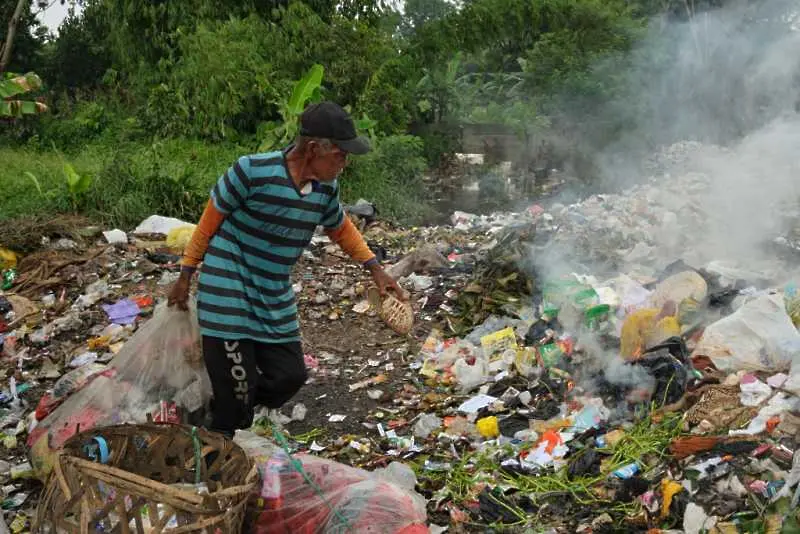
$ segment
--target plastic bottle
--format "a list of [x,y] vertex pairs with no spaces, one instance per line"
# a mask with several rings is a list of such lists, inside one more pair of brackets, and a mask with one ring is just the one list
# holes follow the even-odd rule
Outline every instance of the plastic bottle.
[[628,479],[636,475],[639,471],[639,467],[637,463],[633,463],[622,467],[618,469],[613,472],[614,476],[615,476],[621,479]]

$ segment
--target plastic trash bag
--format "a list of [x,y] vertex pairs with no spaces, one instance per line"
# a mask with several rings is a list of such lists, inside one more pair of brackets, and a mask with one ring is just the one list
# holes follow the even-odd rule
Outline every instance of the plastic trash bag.
[[669,301],[679,303],[687,299],[691,299],[698,302],[702,302],[706,298],[708,291],[707,281],[695,271],[685,271],[673,275],[659,283],[650,296],[650,302],[653,308],[661,308]]
[[53,386],[52,390],[44,394],[40,399],[35,411],[35,417],[37,421],[42,421],[51,413],[63,402],[73,394],[82,389],[98,376],[107,371],[106,365],[95,363],[89,363],[65,374],[58,379]]
[[692,356],[708,356],[718,369],[725,372],[732,372],[743,370],[775,372],[788,369],[792,363],[794,354],[800,354],[800,335],[786,311],[783,297],[782,294],[760,295],[747,301],[735,312],[707,327]]
[[143,221],[134,229],[133,233],[134,235],[145,234],[155,234],[168,235],[171,230],[182,227],[191,226],[191,223],[185,222],[179,219],[156,215],[152,215]]
[[684,341],[679,337],[673,337],[666,340],[661,344],[650,348],[640,359],[635,361],[635,365],[643,367],[654,379],[655,385],[651,395],[651,401],[660,406],[677,402],[684,396],[689,381],[691,364],[689,359],[688,350]]
[[680,335],[681,328],[676,317],[668,315],[660,316],[662,310],[653,308],[643,308],[635,311],[628,316],[622,326],[620,340],[620,355],[627,360],[632,360],[638,358],[649,348],[671,337]]
[[186,226],[176,227],[169,231],[166,238],[166,244],[172,251],[179,254],[182,253],[190,241],[196,227],[195,225],[188,225]]
[[0,245],[0,270],[11,269],[16,268],[18,260],[17,254],[8,249],[4,248]]
[[354,532],[392,534],[427,534],[425,500],[414,492],[415,476],[409,467],[393,462],[387,468],[370,472],[307,454],[298,454],[291,458],[279,447],[271,441],[246,431],[237,431],[234,439],[257,464],[262,483],[250,503],[248,518],[250,528],[243,531],[253,534],[342,534]]
[[79,431],[113,424],[146,422],[149,415],[156,421],[164,420],[164,413],[177,414],[180,421],[201,425],[211,396],[211,386],[202,358],[199,330],[195,311],[186,312],[171,308],[162,303],[156,309],[153,316],[128,340],[103,373],[93,378],[89,384],[72,395],[30,431],[27,444],[31,449],[31,462],[38,476],[44,478],[50,471],[55,454],[67,439]]

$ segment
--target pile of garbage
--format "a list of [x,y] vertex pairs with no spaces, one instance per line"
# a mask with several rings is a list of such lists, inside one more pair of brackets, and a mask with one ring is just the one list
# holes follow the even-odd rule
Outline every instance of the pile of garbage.
[[[0,470],[5,525],[14,533],[29,532],[41,486],[51,473],[58,449],[76,433],[108,425],[149,421],[203,426],[207,421],[211,389],[202,359],[195,315],[166,308],[165,297],[179,273],[180,254],[195,226],[175,219],[151,216],[131,233],[84,228],[72,238],[44,236],[39,250],[24,256],[0,248],[5,285],[0,297],[0,370],[4,386],[0,400],[2,439]],[[374,475],[331,460],[290,455],[289,445],[281,453],[274,441],[236,437],[263,462],[262,484],[252,503],[254,533],[303,529],[310,532],[342,527],[341,517],[347,515],[346,526],[379,522],[406,534],[427,531],[425,501],[414,490],[413,472],[397,463],[378,482]],[[364,307],[366,271],[345,262],[342,252],[321,234],[303,256],[295,286],[306,324],[333,324],[352,316],[378,327],[375,313]],[[427,289],[449,264],[434,248],[419,249],[394,265],[394,274]],[[414,243],[448,237],[446,229],[404,230],[375,225],[371,231],[382,243],[370,243],[377,252],[385,255],[387,246],[402,253]],[[306,362],[313,371],[333,377],[333,364],[308,354]],[[329,513],[322,513],[309,497],[322,490]],[[293,420],[303,421],[307,409],[300,403],[292,407]],[[429,277],[413,273],[423,267],[432,269]],[[275,514],[276,500],[288,506]],[[453,284],[467,275],[449,276]],[[275,483],[283,488],[276,496]]]
[[[792,279],[793,266],[777,256],[769,273],[703,257],[683,235],[707,223],[710,215],[697,200],[710,185],[706,175],[682,173],[611,195],[596,195],[574,204],[532,205],[520,212],[483,215],[454,212],[451,226],[402,229],[381,222],[374,207],[361,201],[350,210],[373,250],[408,291],[416,313],[414,330],[403,338],[382,325],[367,299],[368,276],[323,235],[316,235],[294,273],[310,381],[279,415],[259,412],[250,431],[237,433],[236,440],[256,460],[262,480],[249,508],[254,532],[342,532],[377,524],[397,533],[514,531],[579,532],[793,532],[800,529],[796,515],[800,491],[800,294]],[[118,422],[157,421],[204,425],[210,396],[192,316],[167,310],[162,302],[178,272],[179,253],[194,227],[181,221],[153,216],[133,231],[81,232],[83,240],[55,236],[42,242],[42,250],[22,257],[0,248],[3,291],[0,295],[0,426],[2,440],[0,468],[4,516],[11,532],[28,532],[39,484],[60,444],[80,430]],[[672,168],[703,147],[689,145],[668,151],[653,165]],[[791,233],[776,241],[791,246]]]
[[[430,479],[432,496],[450,504],[450,521],[474,515],[485,521],[529,526],[531,516],[557,521],[568,532],[594,532],[602,525],[633,532],[663,525],[688,531],[735,532],[754,521],[779,521],[795,507],[770,508],[784,496],[794,495],[797,424],[800,336],[797,331],[797,288],[767,289],[721,287],[717,276],[691,269],[664,273],[661,280],[645,286],[625,276],[599,283],[590,277],[572,276],[545,283],[538,304],[520,308],[514,317],[493,316],[466,337],[445,339],[436,332],[425,341],[416,365],[431,386],[444,385],[471,397],[419,417],[411,430],[417,440],[437,440],[440,451],[420,465],[423,470],[444,474]],[[455,488],[451,483],[455,477],[465,477]],[[484,482],[468,489],[465,482]]]

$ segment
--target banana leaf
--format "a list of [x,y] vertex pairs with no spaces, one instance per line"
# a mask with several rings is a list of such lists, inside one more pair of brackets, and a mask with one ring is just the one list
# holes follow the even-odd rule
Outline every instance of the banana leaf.
[[44,104],[39,102],[16,100],[7,100],[3,101],[0,101],[0,117],[10,117],[19,118],[25,115],[30,115],[47,112],[48,107]]
[[32,91],[38,90],[41,86],[41,80],[35,73],[29,73],[25,75],[10,75],[5,79],[0,80],[0,117],[7,117],[18,118],[23,116],[46,112],[48,107],[41,102],[23,100],[19,99],[20,96]]

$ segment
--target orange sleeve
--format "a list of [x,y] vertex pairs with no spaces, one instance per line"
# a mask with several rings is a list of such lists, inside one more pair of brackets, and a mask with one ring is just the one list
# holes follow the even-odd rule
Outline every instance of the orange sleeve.
[[202,261],[205,255],[210,240],[223,222],[225,215],[216,208],[210,199],[189,242],[185,248],[181,265],[185,267],[196,268]]
[[361,263],[365,263],[375,259],[375,256],[366,243],[361,234],[349,218],[345,216],[344,221],[338,228],[325,231],[328,237],[337,244],[354,260]]

